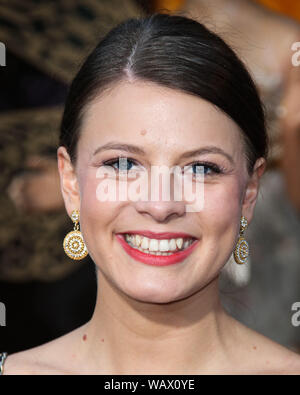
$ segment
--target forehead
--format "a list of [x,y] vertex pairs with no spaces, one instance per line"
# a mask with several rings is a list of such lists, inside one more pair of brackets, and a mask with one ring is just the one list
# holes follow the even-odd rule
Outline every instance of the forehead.
[[212,104],[196,96],[155,84],[141,81],[121,82],[104,94],[93,101],[89,106],[85,114],[81,139],[93,145],[100,142],[104,144],[112,139],[125,142],[158,145],[170,148],[180,146],[187,150],[195,148],[195,145],[217,145],[233,154],[236,150],[241,150],[242,144],[241,132],[237,124],[230,118]]

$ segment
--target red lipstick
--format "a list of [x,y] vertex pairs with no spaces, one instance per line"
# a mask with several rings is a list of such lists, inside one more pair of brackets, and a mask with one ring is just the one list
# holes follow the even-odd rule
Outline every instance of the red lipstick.
[[[165,256],[160,255],[158,256],[145,253],[137,249],[130,246],[125,240],[123,234],[116,234],[117,239],[127,254],[137,261],[147,264],[157,266],[164,266],[173,264],[178,263],[182,261],[189,256],[196,247],[199,240],[195,240],[189,247],[184,250],[176,252],[171,255]],[[147,237],[159,239],[174,238],[184,237],[187,238],[193,238],[192,236],[182,233],[154,233],[147,231],[143,231],[139,232],[128,232],[128,234],[139,234]],[[154,236],[150,237],[150,234]],[[169,236],[172,235],[172,237]]]

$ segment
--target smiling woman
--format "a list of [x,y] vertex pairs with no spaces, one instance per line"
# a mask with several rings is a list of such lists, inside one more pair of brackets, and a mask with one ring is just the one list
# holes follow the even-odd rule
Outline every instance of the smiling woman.
[[[56,340],[33,349],[8,356],[4,373],[67,374],[246,374],[300,373],[299,356],[242,325],[227,314],[220,303],[218,285],[219,274],[234,250],[237,262],[242,264],[248,252],[243,233],[252,218],[259,188],[259,181],[265,167],[267,152],[267,141],[263,109],[254,84],[243,64],[223,40],[199,23],[185,17],[155,14],[146,18],[128,20],[110,31],[87,58],[71,85],[62,121],[58,162],[63,196],[67,213],[74,220],[76,237],[70,244],[75,252],[86,248],[96,266],[98,283],[97,303],[92,319],[83,326]],[[103,202],[97,199],[97,171],[105,167],[106,174],[115,176],[117,183],[122,184],[124,174],[148,175],[153,166],[192,168],[192,186],[200,182],[195,176],[199,165],[203,170],[204,204],[199,212],[186,212],[186,200],[147,200],[117,199]],[[127,185],[135,181],[128,177]]]

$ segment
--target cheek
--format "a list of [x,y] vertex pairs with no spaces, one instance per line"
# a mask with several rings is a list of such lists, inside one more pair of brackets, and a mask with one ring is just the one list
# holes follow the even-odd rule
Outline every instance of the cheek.
[[82,221],[87,220],[87,216],[91,221],[93,218],[93,213],[96,220],[98,217],[102,210],[103,211],[101,206],[105,202],[100,202],[97,198],[97,188],[99,181],[97,180],[95,172],[87,172],[84,176],[80,177],[79,182],[80,195],[81,203]]
[[[110,237],[109,226],[115,217],[120,207],[120,203],[113,201],[104,201],[99,193],[99,185],[101,184],[101,180],[97,179],[96,175],[96,171],[89,171],[81,177],[79,179],[81,220],[81,228],[87,244],[94,245],[98,245],[101,238],[106,238]],[[98,241],[95,243],[95,238]],[[102,241],[108,241],[107,239]]]
[[234,235],[236,231],[236,225],[239,220],[241,209],[241,187],[239,181],[233,178],[225,182],[213,185],[206,185],[204,188],[204,200],[203,219],[206,224],[207,230],[209,234],[211,233],[219,238],[227,232],[231,230]]

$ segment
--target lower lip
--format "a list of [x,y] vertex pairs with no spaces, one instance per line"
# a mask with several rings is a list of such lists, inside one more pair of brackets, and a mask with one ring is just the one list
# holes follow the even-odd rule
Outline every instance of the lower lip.
[[130,246],[124,239],[122,235],[119,234],[115,236],[119,242],[124,249],[127,253],[129,255],[136,260],[146,264],[157,266],[162,266],[171,265],[182,261],[189,256],[196,247],[198,243],[198,240],[195,240],[189,247],[182,251],[177,252],[171,255],[165,256],[160,256],[144,253]]

